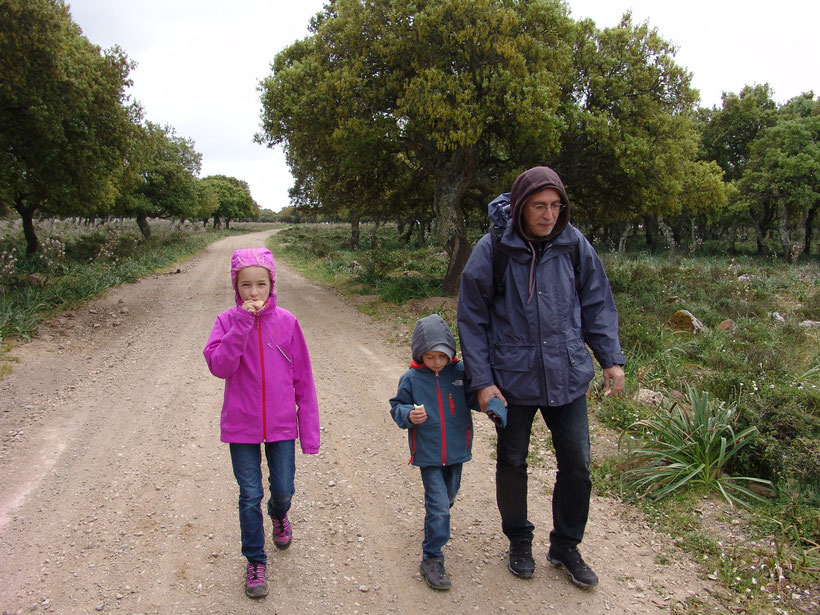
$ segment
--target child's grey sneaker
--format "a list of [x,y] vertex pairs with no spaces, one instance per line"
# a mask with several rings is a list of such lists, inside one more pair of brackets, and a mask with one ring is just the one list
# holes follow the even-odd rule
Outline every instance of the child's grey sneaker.
[[255,599],[265,597],[268,593],[269,589],[266,577],[266,564],[255,562],[248,562],[246,569],[245,592],[248,597]]
[[443,558],[435,558],[433,559],[423,559],[420,566],[421,573],[430,587],[437,590],[449,590],[451,586],[451,581],[444,567]]
[[273,540],[276,547],[281,550],[287,549],[290,545],[292,540],[292,528],[286,513],[283,517],[272,517],[273,527]]
[[510,543],[508,569],[515,575],[521,578],[530,578],[534,575],[535,563],[532,556],[531,543],[529,540],[518,540]]
[[557,552],[550,548],[547,557],[550,563],[556,566],[563,567],[567,572],[570,578],[571,582],[577,586],[585,589],[595,587],[598,583],[598,577],[590,567],[583,560],[580,553],[576,547],[562,552]]

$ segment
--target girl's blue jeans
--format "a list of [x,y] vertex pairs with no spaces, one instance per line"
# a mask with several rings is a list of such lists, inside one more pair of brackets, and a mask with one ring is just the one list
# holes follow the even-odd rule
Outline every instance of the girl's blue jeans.
[[249,444],[229,443],[233,471],[239,486],[239,517],[241,533],[242,553],[250,562],[268,563],[264,547],[265,536],[261,503],[264,495],[262,481],[261,458],[261,448],[264,446],[269,472],[270,497],[267,504],[267,511],[270,516],[282,517],[289,511],[294,490],[295,458],[295,440],[286,440],[261,444]]
[[442,548],[450,538],[450,509],[454,504],[460,485],[462,473],[462,463],[445,466],[437,466],[421,467],[421,476],[424,488],[425,502],[425,537],[423,543],[423,559],[443,558]]

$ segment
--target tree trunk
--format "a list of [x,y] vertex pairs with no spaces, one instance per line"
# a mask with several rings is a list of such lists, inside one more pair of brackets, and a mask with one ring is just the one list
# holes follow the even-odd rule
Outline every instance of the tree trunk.
[[756,234],[758,254],[763,255],[770,253],[766,237],[771,229],[775,216],[775,208],[772,203],[764,202],[750,208],[750,212]]
[[768,251],[765,238],[765,233],[759,221],[753,217],[753,226],[755,230],[756,239],[757,255],[765,255]]
[[149,240],[151,236],[151,230],[147,219],[147,215],[141,213],[137,215],[136,220],[139,229],[144,239]]
[[417,240],[419,248],[423,248],[426,244],[426,222],[422,219],[417,222],[418,226],[417,233]]
[[637,225],[631,224],[627,224],[626,228],[620,235],[618,245],[618,253],[624,254],[626,251],[628,239],[635,231]]
[[651,254],[655,253],[657,249],[657,224],[655,216],[646,215],[644,218],[645,236],[647,245]]
[[463,148],[452,153],[450,157],[437,168],[433,207],[436,214],[438,236],[449,257],[449,262],[442,285],[444,296],[452,296],[457,293],[460,276],[471,252],[471,247],[467,239],[465,223],[461,205],[462,200],[475,175],[475,166],[470,149]]
[[360,216],[358,212],[353,211],[351,214],[351,249],[357,252],[360,248]]
[[678,245],[675,239],[672,228],[664,221],[662,216],[658,215],[657,218],[658,226],[665,238],[669,247],[670,255],[672,259],[677,259],[677,249]]
[[805,231],[804,250],[805,254],[810,255],[811,251],[812,235],[812,228],[815,215],[819,206],[816,205],[810,209],[806,218],[805,227]]
[[698,247],[702,241],[698,240],[698,231],[695,216],[691,216],[689,221],[690,223],[690,229],[688,249],[688,253],[690,257],[694,255]]
[[399,229],[400,240],[405,246],[409,247],[412,237],[413,232],[415,228],[416,222],[415,218],[407,221],[402,220],[400,223],[401,225]]
[[35,206],[26,206],[24,197],[18,197],[15,201],[15,209],[21,216],[24,235],[26,242],[26,254],[30,256],[38,252],[39,248],[39,243],[33,221],[33,214],[36,208]]
[[377,248],[378,243],[377,236],[377,232],[380,226],[381,222],[378,220],[376,220],[370,234],[370,249],[373,250]]
[[736,245],[738,230],[738,216],[736,213],[732,215],[731,224],[729,231],[729,254],[736,254]]
[[793,237],[790,229],[788,219],[789,213],[784,199],[780,199],[778,210],[779,210],[779,234],[784,258],[788,264],[796,264],[800,254],[804,247],[804,235],[806,222],[809,217],[809,212],[808,208],[804,208]]

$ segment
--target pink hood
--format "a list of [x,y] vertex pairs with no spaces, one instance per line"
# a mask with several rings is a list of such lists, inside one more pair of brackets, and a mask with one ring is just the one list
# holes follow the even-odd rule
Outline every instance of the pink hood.
[[271,301],[274,306],[276,303],[275,293],[273,291],[276,279],[274,258],[269,249],[260,247],[235,250],[232,255],[231,260],[231,266],[230,270],[232,286],[235,292],[236,305],[241,307],[242,303],[237,288],[237,277],[239,270],[251,266],[259,266],[263,267],[269,271],[271,282]]

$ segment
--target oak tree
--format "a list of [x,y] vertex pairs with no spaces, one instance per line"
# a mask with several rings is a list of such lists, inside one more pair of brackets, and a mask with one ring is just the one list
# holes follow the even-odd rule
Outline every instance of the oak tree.
[[[263,141],[272,145],[284,143],[290,160],[311,161],[309,189],[320,202],[340,196],[349,203],[350,192],[323,193],[322,180],[345,169],[336,161],[350,161],[354,170],[361,171],[352,148],[365,137],[373,155],[385,154],[396,164],[402,163],[433,178],[432,200],[439,238],[450,257],[442,291],[453,294],[471,249],[466,234],[462,202],[470,188],[498,183],[499,178],[535,159],[543,161],[557,151],[562,124],[556,112],[560,93],[569,72],[571,22],[562,3],[553,1],[515,2],[499,0],[420,0],[410,4],[397,0],[340,0],[330,3],[311,23],[311,36],[282,52],[274,64],[274,72],[263,84]],[[387,193],[393,179],[387,174],[359,174],[364,184],[379,194]],[[313,159],[304,151],[311,146],[319,152]],[[356,182],[356,173],[351,172],[344,180]],[[279,111],[283,100],[288,112]]]
[[141,113],[139,107],[127,99],[126,89],[132,64],[119,48],[102,51],[83,36],[81,30],[72,20],[67,5],[59,0],[4,0],[0,5],[0,72],[2,79],[0,90],[0,201],[6,209],[14,208],[22,218],[28,254],[39,250],[33,223],[34,213],[64,215],[101,213],[113,207],[127,147]]

